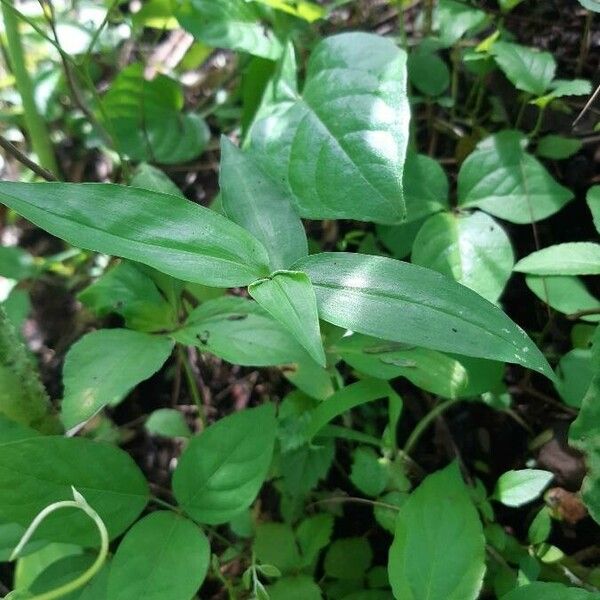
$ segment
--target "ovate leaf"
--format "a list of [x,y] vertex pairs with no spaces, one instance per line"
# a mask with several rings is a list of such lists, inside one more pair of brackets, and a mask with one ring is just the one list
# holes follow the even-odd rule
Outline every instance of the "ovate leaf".
[[256,6],[251,2],[244,0],[185,0],[177,7],[176,16],[179,23],[197,39],[211,46],[241,51],[273,60],[279,57],[282,51],[282,46],[271,30],[264,26]]
[[[526,277],[526,283],[530,290],[541,300],[559,312],[566,314],[576,314],[583,311],[581,319],[585,321],[594,322],[600,321],[600,313],[594,312],[600,310],[600,301],[589,293],[585,285],[579,278],[570,276],[535,276],[531,275]],[[584,313],[590,310],[590,314]]]
[[553,477],[551,472],[535,469],[524,469],[522,470],[513,470],[505,472],[497,481],[493,497],[504,505],[512,507],[518,507],[531,501],[539,497],[542,492],[549,484]]
[[[0,521],[17,523],[26,527],[40,511],[53,502],[72,499],[72,485],[81,493],[89,504],[101,517],[108,529],[111,538],[118,536],[138,517],[148,501],[149,490],[142,474],[129,455],[114,446],[81,438],[68,438],[43,436],[14,442],[3,446],[0,455]],[[71,509],[58,512],[40,526],[39,537],[46,540],[93,546],[99,545],[98,533],[95,526],[82,511]]]
[[571,587],[558,583],[536,582],[517,588],[502,597],[502,600],[599,600],[600,594],[590,592],[581,588]]
[[249,286],[249,292],[254,299],[278,321],[284,325],[319,365],[325,366],[326,361],[320,333],[316,299],[314,290],[309,278],[304,272],[284,271],[278,271],[268,278],[259,280]]
[[409,110],[406,92],[406,55],[390,40],[367,33],[344,33],[324,39],[315,47],[308,64],[306,82],[301,96],[288,108],[256,123],[252,130],[250,150],[263,169],[289,196],[296,205],[301,216],[314,219],[329,218],[346,218],[384,222],[396,222],[402,219],[405,212],[402,187],[402,175],[408,137]]
[[576,153],[584,146],[580,139],[566,137],[554,134],[550,134],[541,138],[538,143],[536,153],[541,157],[554,160],[560,160],[568,158]]
[[267,251],[258,241],[243,229],[215,212],[175,196],[112,184],[75,184],[47,183],[33,184],[0,182],[0,201],[45,230],[76,246],[137,261],[180,279],[217,287],[245,285],[269,273]]
[[307,257],[295,266],[308,274],[316,291],[320,317],[341,327],[376,337],[438,350],[520,364],[554,378],[553,374],[543,355],[522,329],[513,322],[498,308],[467,288],[440,274],[424,268],[388,258],[347,253],[323,253]]
[[600,275],[600,244],[589,242],[572,242],[551,246],[535,252],[521,260],[515,265],[514,270],[525,273],[536,275]]
[[112,600],[138,600],[142,598],[149,600],[189,600],[196,592],[205,578],[209,566],[210,554],[209,542],[198,526],[188,519],[171,512],[159,511],[150,514],[133,526],[120,543],[111,565],[108,586],[108,596]]
[[348,580],[362,579],[371,565],[373,558],[373,553],[369,542],[364,538],[354,537],[337,539],[329,548],[325,556],[324,563],[324,570],[326,575],[339,579]]
[[412,251],[412,263],[430,268],[452,277],[457,281],[475,291],[491,302],[497,302],[510,276],[514,261],[514,256],[510,240],[504,230],[489,216],[479,211],[469,215],[446,212],[435,215],[427,220],[415,238]]
[[551,53],[543,52],[517,44],[506,42],[494,42],[491,51],[497,63],[507,77],[518,89],[540,97],[548,89],[556,71],[556,63]]
[[298,575],[291,577],[285,577],[280,579],[273,584],[267,587],[270,600],[322,600],[322,595],[319,586],[309,577],[305,575]]
[[462,164],[458,177],[458,196],[460,206],[475,206],[495,216],[513,223],[524,224],[538,221],[554,214],[573,198],[573,192],[557,183],[537,159],[524,151],[522,147],[522,135],[515,131],[503,131],[481,142],[473,153]]
[[196,345],[202,352],[209,352],[231,363],[246,366],[262,366],[281,365],[310,359],[304,350],[294,338],[287,328],[277,321],[255,302],[239,297],[226,296],[205,302],[191,312],[182,328],[171,335],[175,340],[185,345]]
[[450,83],[450,72],[447,65],[434,50],[423,43],[410,53],[408,60],[408,70],[409,78],[412,84],[418,91],[426,96],[433,97],[439,96],[445,92]]
[[445,469],[427,477],[424,481],[402,506],[397,518],[394,540],[389,553],[388,572],[394,596],[399,600],[474,600],[479,596],[485,570],[485,543],[482,526],[461,475],[456,462]]
[[198,156],[204,149],[211,135],[206,124],[198,115],[181,113],[184,103],[183,92],[178,82],[164,75],[159,75],[152,80],[147,80],[144,76],[144,66],[138,63],[130,65],[118,74],[103,99],[103,114],[107,115],[105,126],[113,137],[119,151],[138,161],[147,161],[171,164],[186,162]]
[[123,261],[105,273],[96,281],[79,293],[78,299],[91,310],[101,317],[113,313],[120,314],[129,328],[148,332],[172,329],[175,325],[177,320],[175,312],[149,276],[137,265],[128,261]]
[[222,419],[191,440],[181,457],[173,477],[173,490],[176,498],[186,512],[194,519],[202,523],[217,524],[226,522],[245,509],[253,502],[265,478],[272,458],[276,429],[274,405],[265,404],[257,408],[247,409]]
[[463,4],[455,0],[440,0],[437,9],[437,16],[439,24],[439,37],[442,44],[446,47],[451,46],[462,37],[465,33],[478,27],[486,21],[486,13],[469,5]]
[[588,191],[586,199],[589,208],[592,214],[593,220],[596,229],[600,234],[600,185],[596,185],[591,187]]
[[230,142],[227,138],[223,137],[221,143],[220,185],[223,208],[227,216],[254,235],[265,247],[269,255],[271,270],[285,269],[308,253],[307,239],[302,223],[286,194],[265,175],[249,153],[244,153]]
[[86,421],[105,406],[113,406],[121,402],[131,389],[160,369],[171,353],[174,343],[170,339],[124,329],[104,329],[87,334],[71,347],[66,357],[63,372],[64,394],[61,406],[61,418],[66,428],[70,429]]
[[166,437],[177,437],[186,438],[190,437],[191,433],[183,415],[179,410],[164,408],[156,410],[150,414],[145,424],[145,428],[149,433]]

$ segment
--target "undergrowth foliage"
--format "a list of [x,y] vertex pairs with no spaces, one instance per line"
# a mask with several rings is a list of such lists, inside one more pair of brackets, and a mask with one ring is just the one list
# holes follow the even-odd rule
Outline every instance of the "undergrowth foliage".
[[[597,1],[581,0],[570,22],[581,39],[574,62],[524,43],[521,21],[548,24],[546,10],[533,1],[311,2],[304,0],[151,0],[141,3],[23,3],[1,0],[5,35],[2,136],[5,158],[0,220],[0,561],[0,593],[14,599],[159,600],[219,599],[330,600],[581,600],[600,598],[597,542],[600,519],[600,303],[596,276],[600,274],[600,187],[564,174],[586,155],[594,124],[589,110],[570,128],[593,89],[586,78]],[[43,310],[57,288],[70,299],[71,315],[54,326]],[[586,478],[546,458],[552,443],[573,462],[585,460]]]

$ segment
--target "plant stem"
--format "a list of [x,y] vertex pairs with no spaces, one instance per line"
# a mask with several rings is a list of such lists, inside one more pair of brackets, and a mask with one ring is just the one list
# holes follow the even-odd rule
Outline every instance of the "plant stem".
[[539,108],[538,114],[535,125],[532,131],[530,132],[529,137],[531,139],[535,138],[538,135],[543,123],[543,120],[545,112],[545,108]]
[[200,420],[203,426],[205,425],[204,406],[199,392],[197,383],[187,354],[184,347],[180,346],[178,348],[178,352],[181,359],[188,388],[191,396],[198,409]]
[[459,401],[456,399],[452,399],[440,403],[433,408],[426,416],[418,422],[406,442],[402,452],[406,455],[409,455],[417,443],[421,436],[433,421],[449,408]]
[[35,103],[33,85],[26,67],[24,51],[19,29],[19,23],[10,0],[2,3],[2,11],[5,27],[7,42],[7,49],[12,71],[15,78],[16,86],[22,100],[26,130],[33,149],[42,167],[53,174],[58,175],[58,169],[52,145],[46,124],[39,112]]
[[18,161],[39,176],[47,181],[58,181],[54,174],[42,167],[32,160],[9,141],[2,136],[0,136],[0,145],[5,151],[11,155]]

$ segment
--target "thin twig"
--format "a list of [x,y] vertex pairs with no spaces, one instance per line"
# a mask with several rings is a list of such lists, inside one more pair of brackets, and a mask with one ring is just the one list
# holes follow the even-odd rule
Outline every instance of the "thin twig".
[[566,315],[567,319],[574,321],[579,319],[584,316],[596,315],[600,314],[600,308],[591,308],[589,309],[583,309],[574,313]]
[[389,509],[397,512],[400,510],[398,506],[387,503],[372,500],[364,498],[348,496],[337,496],[313,502],[306,506],[307,510],[320,505],[330,503],[349,503],[362,504]]
[[47,181],[55,182],[58,179],[51,172],[39,165],[34,161],[30,159],[27,155],[20,151],[17,147],[0,135],[0,146],[17,160],[36,174]]

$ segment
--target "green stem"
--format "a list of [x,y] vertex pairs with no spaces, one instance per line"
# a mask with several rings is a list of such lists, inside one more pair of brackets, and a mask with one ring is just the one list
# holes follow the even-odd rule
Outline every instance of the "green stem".
[[2,12],[4,21],[7,43],[7,49],[12,71],[15,78],[16,86],[22,100],[26,130],[33,149],[42,167],[54,174],[58,175],[58,169],[52,145],[46,124],[39,112],[35,103],[33,85],[26,67],[24,50],[19,30],[19,23],[15,10],[10,1],[2,1]]
[[449,408],[459,401],[456,399],[451,399],[440,403],[436,406],[422,419],[418,422],[407,440],[403,449],[403,453],[409,456],[422,435],[433,421]]
[[52,513],[63,508],[75,508],[83,511],[93,520],[100,534],[100,550],[94,563],[83,573],[73,580],[48,592],[30,596],[30,600],[55,600],[70,594],[88,583],[102,568],[107,558],[109,547],[109,535],[104,523],[96,511],[90,507],[81,494],[72,487],[75,500],[57,502],[48,506],[37,515],[21,539],[11,556],[11,560],[15,559],[30,539],[43,520]]
[[515,122],[515,129],[519,129],[521,125],[522,120],[529,101],[530,96],[526,95],[523,99]]
[[542,126],[545,112],[545,108],[543,107],[539,109],[536,122],[534,127],[532,131],[530,132],[529,137],[531,139],[537,137]]
[[197,383],[187,354],[185,350],[182,346],[178,346],[178,351],[184,370],[187,385],[191,396],[198,409],[200,421],[205,425],[204,412],[204,406],[199,392]]

